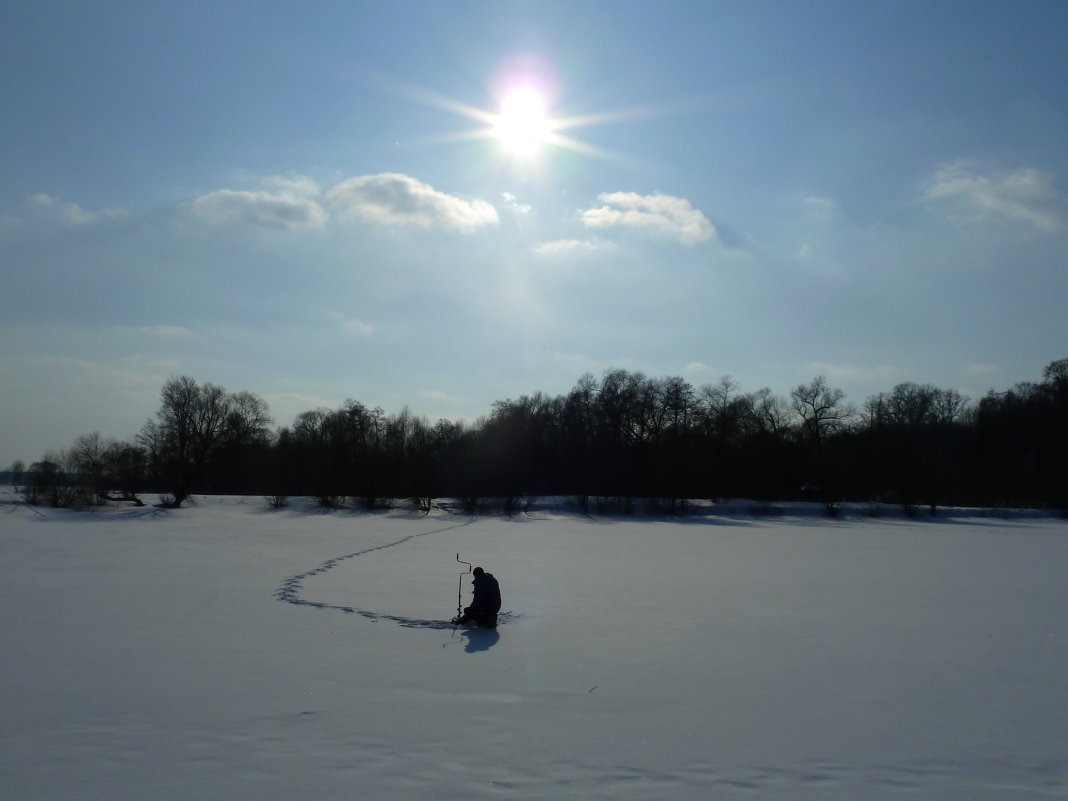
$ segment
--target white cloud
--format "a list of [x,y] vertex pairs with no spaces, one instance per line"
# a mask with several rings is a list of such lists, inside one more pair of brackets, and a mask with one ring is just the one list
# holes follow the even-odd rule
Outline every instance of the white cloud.
[[697,373],[706,373],[711,371],[712,369],[708,364],[696,361],[686,365],[685,370],[686,372]]
[[38,193],[29,198],[30,204],[36,207],[48,210],[60,216],[65,222],[75,225],[86,225],[124,218],[130,213],[121,208],[103,209],[95,212],[87,211],[80,206],[76,204],[63,201],[56,197],[43,193]]
[[714,225],[686,199],[662,194],[642,195],[632,192],[601,193],[597,198],[605,205],[581,211],[579,215],[586,226],[592,228],[604,228],[616,226],[631,226],[648,229],[676,239],[685,244],[692,245],[715,239],[717,233]]
[[557,255],[569,253],[590,252],[615,248],[614,243],[597,240],[562,239],[540,243],[532,247],[533,252],[540,255]]
[[326,199],[346,217],[360,221],[396,226],[440,227],[468,233],[486,225],[498,222],[497,210],[490,204],[479,200],[469,201],[443,193],[428,185],[406,175],[395,173],[385,173],[350,178],[326,192]]
[[502,192],[501,196],[509,210],[518,215],[524,216],[530,213],[534,209],[531,205],[519,203],[515,195],[509,192]]
[[1057,191],[1044,173],[1032,168],[1021,168],[1014,171],[989,174],[980,174],[968,162],[960,161],[941,166],[924,186],[924,199],[930,202],[941,202],[955,205],[967,213],[959,216],[974,222],[1003,218],[1024,222],[1043,230],[1055,230],[1063,227],[1065,222],[1065,204],[1063,195]]
[[320,228],[326,223],[326,213],[316,199],[299,196],[292,192],[245,191],[222,189],[198,197],[189,208],[194,216],[211,223],[247,222],[288,229]]

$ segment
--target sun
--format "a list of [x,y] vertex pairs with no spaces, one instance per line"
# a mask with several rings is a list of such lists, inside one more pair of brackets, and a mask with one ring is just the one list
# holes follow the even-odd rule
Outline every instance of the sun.
[[589,143],[568,134],[573,129],[641,120],[667,111],[653,106],[560,116],[557,112],[560,85],[551,66],[541,58],[524,56],[511,59],[486,84],[486,97],[494,99],[496,108],[488,108],[464,102],[425,88],[386,81],[387,90],[428,106],[440,108],[478,123],[478,127],[450,133],[429,134],[426,142],[492,141],[501,166],[508,162],[517,163],[524,169],[538,169],[552,156],[567,151],[587,157],[611,160],[630,165],[638,164],[630,157]]
[[524,157],[533,157],[550,137],[551,129],[544,97],[536,88],[529,86],[519,86],[508,91],[501,102],[500,111],[495,120],[494,134],[501,142],[505,150],[515,156]]

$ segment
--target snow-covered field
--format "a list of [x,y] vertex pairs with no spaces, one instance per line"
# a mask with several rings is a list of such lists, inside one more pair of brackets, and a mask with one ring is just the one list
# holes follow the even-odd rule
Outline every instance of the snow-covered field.
[[[302,503],[272,511],[261,498],[198,498],[196,505],[176,511],[151,508],[80,512],[0,505],[0,798],[21,801],[219,799],[742,799],[1064,799],[1068,785],[1068,523],[1032,514],[990,519],[956,509],[937,519],[869,518],[857,510],[834,522],[801,507],[755,518],[740,504],[669,520],[644,517],[590,518],[548,507],[514,518],[315,510]],[[497,574],[509,614],[496,633],[434,624],[455,614],[461,569],[456,554]]]

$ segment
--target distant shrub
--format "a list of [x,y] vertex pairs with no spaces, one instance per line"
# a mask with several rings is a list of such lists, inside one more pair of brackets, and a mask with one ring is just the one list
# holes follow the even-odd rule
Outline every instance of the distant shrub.
[[780,506],[776,504],[768,502],[757,502],[752,504],[747,508],[750,515],[755,517],[774,516],[782,516],[786,511]]
[[373,495],[367,495],[359,498],[358,502],[360,506],[369,511],[378,510],[385,510],[392,509],[395,501],[392,497],[388,497]]
[[596,509],[599,514],[606,515],[616,514],[633,515],[635,510],[634,499],[629,496],[614,496],[612,497],[598,497],[596,500]]

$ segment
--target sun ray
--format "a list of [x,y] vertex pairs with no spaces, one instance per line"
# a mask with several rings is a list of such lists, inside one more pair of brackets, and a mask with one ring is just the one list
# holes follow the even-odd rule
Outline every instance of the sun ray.
[[640,166],[638,159],[560,133],[564,131],[650,119],[700,104],[694,100],[667,102],[602,112],[593,112],[554,116],[550,114],[546,82],[528,72],[495,82],[499,108],[494,111],[456,100],[435,91],[401,82],[392,77],[376,76],[376,83],[391,93],[409,98],[423,105],[441,109],[480,124],[474,128],[419,137],[418,141],[426,144],[478,140],[495,140],[499,145],[501,155],[510,160],[533,164],[547,150],[568,151],[591,158]]

